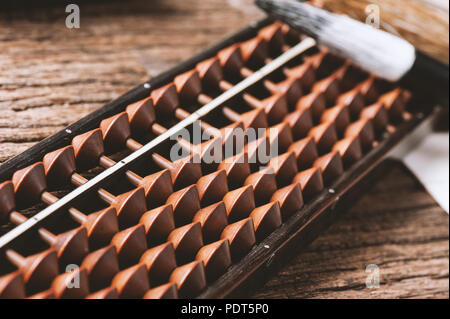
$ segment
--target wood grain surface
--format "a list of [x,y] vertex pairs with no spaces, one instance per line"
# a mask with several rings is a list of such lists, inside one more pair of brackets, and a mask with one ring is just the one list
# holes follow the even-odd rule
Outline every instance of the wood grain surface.
[[[263,15],[251,5],[252,0],[190,0],[116,1],[77,1],[81,10],[81,29],[69,29],[65,27],[65,7],[58,1],[41,1],[31,4],[27,1],[7,0],[0,3],[0,163],[82,117],[152,76],[178,63]],[[405,169],[395,166],[372,191],[366,195],[348,212],[342,212],[342,218],[311,245],[307,252],[293,257],[292,262],[262,288],[254,297],[372,298],[431,297],[449,297],[448,254],[448,218]],[[430,54],[448,63],[448,9],[442,0],[384,1],[346,0],[341,1],[323,0],[327,8],[360,18],[364,18],[364,3],[378,2],[382,8],[381,17],[383,21]],[[369,290],[365,287],[365,267],[370,264],[380,265],[381,289]]]

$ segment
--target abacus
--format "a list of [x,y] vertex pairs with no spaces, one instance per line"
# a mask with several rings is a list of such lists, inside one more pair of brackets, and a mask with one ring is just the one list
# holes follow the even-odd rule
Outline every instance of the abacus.
[[[322,225],[329,223],[327,213],[344,194],[375,166],[390,149],[430,114],[439,96],[430,94],[425,84],[415,81],[399,84],[382,81],[320,47],[282,23],[266,19],[239,32],[235,35],[121,97],[101,109],[4,164],[0,168],[0,218],[2,225],[0,241],[0,298],[217,298],[239,293],[244,283],[251,284],[257,276],[270,271],[273,259],[284,254],[287,247],[301,247],[319,233]],[[215,149],[220,149],[244,134],[244,144],[230,154],[222,152],[218,162],[209,162],[206,157]],[[193,132],[196,119],[207,139],[197,143],[181,138],[172,139],[182,128]],[[189,153],[180,159],[170,160],[170,150],[177,144]],[[245,134],[251,129],[265,129],[263,137],[250,138]],[[66,283],[75,277],[79,278],[80,288],[70,289]],[[277,147],[278,154],[262,156],[260,150]],[[69,265],[77,266],[74,271],[66,271]]]

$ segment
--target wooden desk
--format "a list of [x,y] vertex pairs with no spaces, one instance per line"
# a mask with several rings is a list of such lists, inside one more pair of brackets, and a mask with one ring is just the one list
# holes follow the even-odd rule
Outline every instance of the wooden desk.
[[[0,11],[0,162],[16,155],[40,140],[82,117],[152,76],[178,63],[263,15],[249,5],[250,0],[182,0],[127,1],[126,7],[122,1],[97,1],[93,4],[80,0],[81,16],[81,28],[69,30],[65,26],[65,10],[58,1],[38,2],[44,7],[20,9],[16,1],[11,1],[11,7]],[[449,297],[449,218],[401,165],[393,165],[390,172],[348,212],[342,212],[342,218],[314,242],[306,252],[292,258],[292,262],[255,294],[254,297],[372,298],[403,297]],[[429,52],[448,62],[448,16],[442,15],[438,5],[422,5],[420,0],[413,4],[429,31],[432,22],[435,36],[427,38],[406,32],[407,36]],[[372,290],[365,288],[365,267],[370,264],[377,264],[380,268],[381,288]],[[325,3],[334,10],[348,12],[350,7],[362,11],[361,1],[340,1],[341,6],[330,0]],[[387,11],[394,1],[380,1]],[[394,25],[400,23],[388,11]],[[411,1],[404,1],[408,14]],[[442,20],[446,27],[437,22]]]

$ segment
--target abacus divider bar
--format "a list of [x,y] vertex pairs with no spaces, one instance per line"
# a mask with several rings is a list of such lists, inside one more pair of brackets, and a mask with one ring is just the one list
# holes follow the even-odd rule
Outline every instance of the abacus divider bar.
[[[242,96],[245,102],[250,106],[257,109],[258,108],[262,107],[261,103],[262,102],[253,96],[247,93],[243,93]],[[219,86],[221,90],[226,91],[232,88],[233,86],[232,84],[227,81],[223,80],[221,82],[220,80]]]
[[[152,129],[153,133],[157,135],[161,135],[167,132],[167,128],[164,127],[157,123],[156,123],[152,125]],[[192,144],[185,140],[180,137],[177,140],[177,141],[180,145],[182,147],[187,151],[191,151],[193,144]]]
[[[143,178],[137,174],[129,170],[128,169],[125,173],[125,174],[128,179],[133,185],[138,186],[142,182]],[[107,169],[115,165],[116,163],[115,161],[104,155],[102,155],[99,160],[99,165]]]
[[[203,121],[199,121],[201,129],[208,134],[215,137],[220,137],[221,135],[220,130]],[[175,111],[175,115],[178,119],[183,120],[191,116],[191,113],[190,113],[185,110],[181,108],[177,108]],[[208,96],[209,100],[206,104],[208,103],[212,100]],[[202,97],[205,94],[201,94]],[[154,125],[159,125],[155,123]]]
[[[100,198],[104,201],[109,204],[113,203],[116,197],[115,196],[104,189],[100,187],[97,191]],[[71,176],[71,181],[74,185],[78,187],[88,182],[88,180],[82,176],[76,173]]]
[[[265,78],[264,83],[265,87],[270,91],[274,92],[278,89],[277,84],[270,80],[266,79]],[[254,71],[251,70],[246,67],[242,67],[240,71],[242,77],[245,78],[246,78],[254,74]]]
[[[71,206],[68,210],[75,220],[82,224],[87,219],[86,215],[77,209]],[[41,196],[41,200],[45,203],[49,205],[53,204],[54,203],[59,200],[59,198],[52,194],[48,192],[44,192]]]
[[[55,240],[56,236],[54,234],[47,230],[43,228],[38,228],[38,232],[40,236],[43,240],[51,245],[55,242]],[[10,221],[15,224],[19,225],[27,221],[29,219],[20,213],[15,211],[11,213],[10,217]]]

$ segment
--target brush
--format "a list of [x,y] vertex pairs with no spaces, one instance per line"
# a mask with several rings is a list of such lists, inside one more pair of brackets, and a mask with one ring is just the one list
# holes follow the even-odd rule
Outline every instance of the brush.
[[398,37],[345,16],[331,13],[308,4],[293,0],[255,0],[256,4],[270,15],[286,23],[295,29],[308,35],[317,40],[318,43],[327,47],[335,54],[348,59],[365,70],[389,81],[397,81],[407,74],[412,68],[416,59],[416,52],[414,47],[408,42]]

